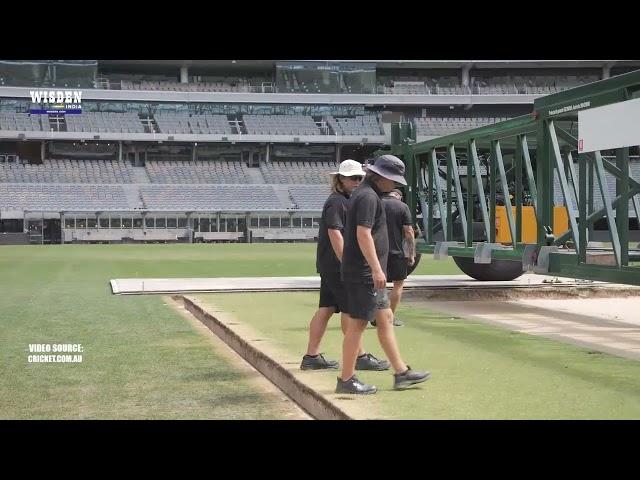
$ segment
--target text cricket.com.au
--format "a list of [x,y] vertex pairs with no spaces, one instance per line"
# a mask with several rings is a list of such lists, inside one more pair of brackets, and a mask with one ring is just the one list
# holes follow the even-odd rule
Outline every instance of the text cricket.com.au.
[[27,358],[28,363],[80,363],[84,360],[81,354],[84,350],[82,344],[29,344],[28,350],[30,354]]

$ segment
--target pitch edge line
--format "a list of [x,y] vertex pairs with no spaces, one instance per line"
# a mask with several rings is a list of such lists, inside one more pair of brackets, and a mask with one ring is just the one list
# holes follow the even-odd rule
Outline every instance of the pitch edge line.
[[315,419],[322,420],[349,420],[353,419],[342,410],[317,391],[312,389],[298,379],[290,372],[273,359],[253,346],[212,315],[183,295],[176,295],[172,299],[183,302],[185,308],[230,347],[284,393],[301,408]]

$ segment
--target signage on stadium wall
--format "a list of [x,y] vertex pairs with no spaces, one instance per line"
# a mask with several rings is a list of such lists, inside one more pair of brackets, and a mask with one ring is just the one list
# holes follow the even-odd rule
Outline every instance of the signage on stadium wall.
[[66,114],[82,114],[82,90],[31,90],[30,93],[33,106],[30,111],[31,114],[49,114],[53,113]]
[[578,153],[584,153],[640,145],[640,98],[638,98],[578,112]]

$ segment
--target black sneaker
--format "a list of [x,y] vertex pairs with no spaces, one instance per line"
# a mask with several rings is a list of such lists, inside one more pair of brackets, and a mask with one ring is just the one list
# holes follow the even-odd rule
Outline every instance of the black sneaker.
[[309,355],[304,355],[300,367],[303,370],[335,369],[339,369],[339,362],[325,359],[322,354],[318,354],[318,355],[314,357]]
[[430,372],[415,371],[411,370],[411,367],[407,365],[407,369],[404,373],[398,374],[394,374],[394,384],[393,388],[397,390],[405,389],[412,385],[423,382],[429,379],[431,375]]
[[378,359],[370,353],[365,353],[364,355],[357,358],[355,369],[358,370],[370,370],[379,371],[388,370],[390,367],[390,363],[386,360],[380,360]]
[[[394,315],[393,324],[395,326],[404,326],[404,322],[400,320],[396,317]],[[374,327],[376,327],[376,320],[373,320],[369,323]]]
[[342,381],[340,377],[338,377],[337,382],[335,393],[350,394],[355,394],[364,395],[375,394],[377,391],[377,387],[372,385],[368,385],[363,383],[357,379],[357,378],[354,374],[350,379],[346,381]]

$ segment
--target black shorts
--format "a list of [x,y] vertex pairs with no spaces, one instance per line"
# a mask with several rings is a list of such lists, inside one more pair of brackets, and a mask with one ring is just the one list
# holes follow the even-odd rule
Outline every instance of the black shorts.
[[387,281],[394,282],[392,281],[404,280],[408,277],[408,260],[406,257],[398,255],[392,255],[390,254],[388,258],[387,265]]
[[350,282],[344,282],[344,286],[347,294],[346,305],[344,312],[349,314],[352,318],[369,322],[375,319],[376,313],[378,309],[383,309],[390,308],[390,303],[386,288],[380,289],[375,289],[373,284],[358,283]]
[[326,274],[326,273],[320,274],[321,279],[320,294],[319,307],[335,307],[337,313],[345,310],[346,302],[346,294],[344,286],[340,276],[340,272]]

